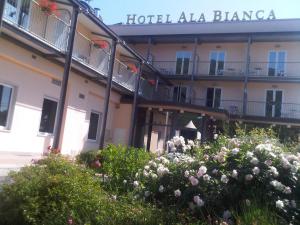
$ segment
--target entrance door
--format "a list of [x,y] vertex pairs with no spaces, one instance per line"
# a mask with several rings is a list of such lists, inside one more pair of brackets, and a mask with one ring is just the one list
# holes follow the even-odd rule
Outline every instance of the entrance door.
[[189,74],[189,70],[190,64],[192,53],[190,52],[185,51],[181,51],[176,53],[176,74],[179,75],[187,75]]
[[7,0],[6,4],[5,5],[4,17],[17,24],[25,28],[28,28],[29,22],[29,12],[31,1],[17,0]]
[[269,59],[268,72],[268,76],[284,76],[285,74],[285,67],[286,53],[283,51],[270,51],[269,54]]
[[283,92],[279,90],[267,90],[266,97],[266,117],[281,117],[282,105],[282,100]]
[[210,54],[210,62],[209,71],[209,75],[223,75],[224,70],[225,58],[225,52],[223,51],[212,51]]
[[207,107],[218,108],[220,107],[221,101],[221,89],[219,88],[207,88],[207,92],[206,105]]
[[187,87],[183,86],[176,86],[175,88],[174,86],[173,93],[173,100],[174,102],[178,102],[185,103],[187,100]]

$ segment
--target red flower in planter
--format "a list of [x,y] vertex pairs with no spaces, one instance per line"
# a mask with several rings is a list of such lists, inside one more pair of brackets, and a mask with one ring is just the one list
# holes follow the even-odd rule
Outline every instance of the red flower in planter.
[[148,83],[153,86],[156,84],[156,81],[152,79],[151,79],[147,81],[149,82]]
[[135,64],[131,64],[133,63],[127,65],[129,71],[130,70],[133,74],[137,74],[138,73],[138,69]]
[[38,3],[42,11],[49,15],[54,14],[58,16],[57,9],[58,9],[57,4],[54,0],[39,0],[39,3]]
[[94,168],[100,168],[101,166],[101,164],[99,160],[94,160],[96,161],[92,162],[91,166]]
[[105,40],[91,40],[94,42],[94,46],[95,46],[101,49],[105,49],[109,48],[109,42]]

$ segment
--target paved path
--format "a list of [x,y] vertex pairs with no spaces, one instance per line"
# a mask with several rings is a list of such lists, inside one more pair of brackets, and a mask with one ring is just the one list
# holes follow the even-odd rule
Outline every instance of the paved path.
[[32,154],[28,153],[29,154],[19,153],[1,153],[0,151],[0,183],[2,182],[10,171],[17,171],[22,167],[30,164],[32,159],[36,159],[41,158],[41,156],[36,154]]

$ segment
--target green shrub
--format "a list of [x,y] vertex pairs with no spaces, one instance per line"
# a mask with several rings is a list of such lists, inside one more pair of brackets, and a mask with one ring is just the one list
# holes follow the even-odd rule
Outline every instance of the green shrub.
[[2,185],[0,195],[0,225],[38,225],[45,224],[49,225],[72,224],[86,224],[84,225],[111,224],[161,224],[158,210],[150,206],[144,205],[130,199],[114,198],[101,189],[97,178],[84,168],[66,160],[58,156],[52,156],[33,166],[23,168],[20,172],[15,172],[10,174],[8,182]]
[[[98,151],[93,151],[81,154],[78,159],[82,163],[86,163],[88,166],[93,167],[96,172],[101,174],[105,176],[104,181],[110,180],[109,181],[102,184],[107,190],[112,191],[118,193],[122,193],[127,192],[131,189],[134,178],[139,169],[143,168],[146,163],[152,158],[151,154],[147,152],[143,149],[130,148],[122,146],[109,145],[109,146],[102,150]],[[99,160],[102,165],[98,168],[94,168],[93,163],[98,160]]]

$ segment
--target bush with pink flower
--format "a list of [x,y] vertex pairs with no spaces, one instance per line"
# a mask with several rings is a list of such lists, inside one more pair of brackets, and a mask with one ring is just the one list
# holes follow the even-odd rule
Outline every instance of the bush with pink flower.
[[258,138],[254,135],[235,138],[227,138],[221,135],[213,143],[199,146],[191,141],[186,142],[182,137],[175,137],[168,142],[170,152],[150,161],[136,176],[136,180],[140,185],[134,188],[139,197],[166,207],[173,207],[179,210],[189,210],[198,217],[216,215],[228,222],[232,222],[231,210],[240,210],[243,205],[249,205],[252,201],[259,202],[271,208],[289,224],[300,224],[300,153],[288,152],[285,146],[281,145],[276,139],[264,137]]

